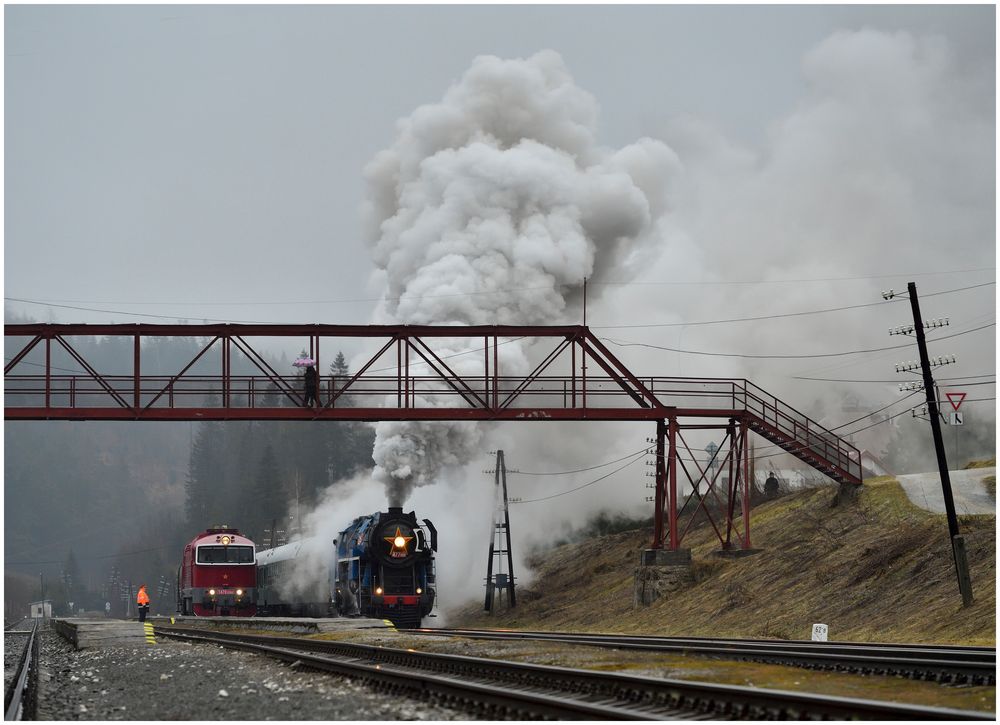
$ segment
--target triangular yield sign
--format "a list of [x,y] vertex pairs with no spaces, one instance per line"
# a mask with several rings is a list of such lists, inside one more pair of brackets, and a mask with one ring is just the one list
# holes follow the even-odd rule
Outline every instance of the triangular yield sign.
[[964,392],[950,392],[945,394],[956,413],[958,411],[967,394]]

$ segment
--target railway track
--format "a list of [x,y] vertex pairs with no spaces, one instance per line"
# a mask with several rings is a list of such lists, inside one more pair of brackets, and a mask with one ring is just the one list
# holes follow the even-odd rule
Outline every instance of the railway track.
[[[30,621],[30,629],[23,628],[27,618],[4,629],[5,681],[4,704],[5,721],[28,719],[34,719],[37,705],[37,676],[39,657],[39,620]],[[8,668],[8,656],[15,666]]]
[[793,665],[811,669],[831,670],[851,673],[899,676],[921,680],[930,680],[948,684],[975,685],[996,685],[996,648],[983,647],[765,640],[660,637],[654,636],[467,629],[422,628],[406,632],[416,634],[498,640],[539,640],[623,649],[636,649],[654,652],[673,652],[747,661]]
[[486,719],[533,718],[622,720],[671,719],[704,720],[737,719],[821,719],[912,720],[943,719],[995,720],[992,714],[744,687],[661,679],[471,657],[300,638],[222,633],[159,625],[156,632],[163,636],[254,651],[306,667],[358,678],[390,692],[440,700],[442,704],[469,710]]

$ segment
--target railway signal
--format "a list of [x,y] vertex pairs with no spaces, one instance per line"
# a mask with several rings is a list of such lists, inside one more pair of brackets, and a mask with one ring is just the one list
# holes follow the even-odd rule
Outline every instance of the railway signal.
[[[907,289],[907,295],[910,301],[914,324],[890,329],[890,334],[913,334],[916,339],[920,358],[919,363],[913,362],[896,364],[896,372],[921,371],[929,416],[937,458],[959,587],[963,601],[963,606],[970,606],[973,600],[970,576],[966,556],[964,538],[960,535],[941,429],[940,417],[931,368],[956,362],[955,356],[941,356],[931,359],[927,351],[925,330],[948,325],[948,318],[922,322],[915,282],[909,282]],[[902,294],[891,289],[883,292],[883,298],[889,300]]]

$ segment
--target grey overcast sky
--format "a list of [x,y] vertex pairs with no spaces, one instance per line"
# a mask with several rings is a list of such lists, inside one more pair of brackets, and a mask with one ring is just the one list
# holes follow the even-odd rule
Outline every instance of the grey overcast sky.
[[104,313],[7,301],[7,311],[52,321],[158,321],[134,312],[173,318],[345,323],[368,321],[373,302],[321,304],[319,300],[370,299],[381,294],[367,283],[373,266],[358,229],[365,163],[394,140],[396,122],[422,104],[437,102],[479,54],[523,58],[548,47],[560,53],[577,86],[594,95],[598,105],[597,141],[617,149],[645,135],[657,136],[673,118],[693,116],[746,148],[763,149],[772,125],[794,109],[806,92],[801,69],[804,54],[838,30],[874,29],[944,36],[959,66],[994,67],[996,10],[991,6],[620,6],[598,6],[57,6],[11,5],[5,6],[5,296],[116,311]]

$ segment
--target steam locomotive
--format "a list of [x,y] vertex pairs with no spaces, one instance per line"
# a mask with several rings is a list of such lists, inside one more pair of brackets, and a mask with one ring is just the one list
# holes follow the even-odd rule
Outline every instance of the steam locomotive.
[[239,529],[223,526],[208,529],[194,538],[184,549],[181,564],[177,571],[177,612],[183,615],[210,616],[254,616],[255,610],[257,568],[253,541],[240,534]]
[[401,507],[390,507],[388,511],[359,517],[329,545],[314,537],[258,553],[258,613],[265,615],[316,616],[354,616],[387,619],[398,627],[416,627],[433,609],[435,598],[434,553],[437,549],[437,531],[429,520],[418,523],[414,512],[404,513]]

